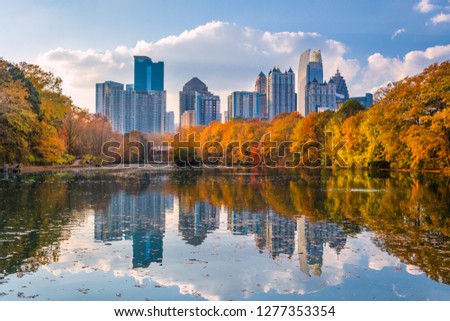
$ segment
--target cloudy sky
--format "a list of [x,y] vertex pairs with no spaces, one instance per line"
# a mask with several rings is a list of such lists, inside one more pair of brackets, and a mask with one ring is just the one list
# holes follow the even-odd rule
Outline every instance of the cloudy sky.
[[339,68],[346,80],[352,97],[374,90],[381,85],[419,72],[429,64],[450,59],[450,0],[341,0],[304,1],[300,0],[271,1],[253,0],[240,1],[194,0],[187,1],[169,0],[137,1],[94,0],[62,1],[51,0],[31,1],[14,1],[0,0],[0,57],[13,62],[25,61],[38,64],[63,78],[65,92],[73,98],[76,105],[95,111],[95,83],[110,80],[126,83],[133,83],[133,54],[146,55],[157,61],[165,61],[165,86],[168,93],[168,110],[175,110],[178,117],[178,92],[189,79],[196,75],[206,83],[211,91],[221,96],[222,108],[226,105],[226,96],[233,90],[252,90],[256,76],[262,71],[266,73],[274,66],[297,71],[299,55],[308,48],[322,50],[325,78],[329,78]]

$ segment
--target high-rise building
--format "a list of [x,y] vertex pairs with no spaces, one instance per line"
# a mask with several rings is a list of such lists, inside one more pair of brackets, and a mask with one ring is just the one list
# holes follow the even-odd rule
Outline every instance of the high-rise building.
[[331,78],[333,81],[336,87],[336,94],[342,96],[345,100],[349,99],[349,94],[345,79],[342,77],[339,71],[339,68],[338,68],[335,75]]
[[134,56],[134,90],[141,92],[146,92],[152,90],[164,90],[164,62],[153,62],[149,57],[143,56]]
[[355,97],[351,97],[351,99],[355,99],[356,100],[360,103],[366,108],[368,108],[372,106],[373,104],[373,95],[370,93],[366,93],[365,96]]
[[345,101],[349,99],[349,95],[348,90],[345,79],[340,75],[339,68],[338,68],[335,75],[331,78],[333,81],[336,87],[336,107],[339,108]]
[[135,115],[135,124],[134,129],[141,132],[155,132],[160,133],[164,132],[166,111],[166,91],[153,90],[146,92],[136,92]]
[[181,117],[180,122],[180,127],[183,128],[188,128],[194,126],[195,126],[195,110],[186,110]]
[[194,77],[183,86],[183,90],[179,92],[179,103],[180,119],[185,111],[190,110],[195,110],[195,92],[198,92],[202,94],[206,94],[209,93],[206,84],[202,82],[199,78]]
[[308,113],[329,110],[336,110],[336,88],[334,83],[332,79],[327,83],[319,83],[315,78],[313,81],[307,84],[305,89],[306,97],[306,101],[305,106]]
[[259,93],[255,92],[239,91],[233,91],[228,97],[228,103],[227,118],[230,120],[236,117],[249,118],[254,118],[259,117],[260,113],[260,104]]
[[96,83],[96,113],[102,114],[108,118],[111,118],[111,110],[114,104],[114,95],[119,91],[123,90],[124,86],[122,83],[115,82],[111,81],[107,81],[103,83]]
[[213,121],[220,121],[220,97],[213,95],[209,93],[207,94],[203,94],[199,92],[195,92],[195,125],[207,125]]
[[260,72],[260,73],[256,79],[255,86],[255,92],[259,93],[260,109],[260,117],[263,119],[268,119],[269,115],[267,105],[267,78],[263,72]]
[[[332,77],[328,83],[323,81],[323,67],[321,51],[319,50],[312,52],[309,49],[301,54],[300,58],[298,74],[298,79],[297,110],[304,116],[306,116],[312,112],[316,112],[328,110],[336,110],[337,106],[336,101],[336,83]],[[338,72],[335,76],[339,84],[341,92],[342,91],[346,90],[345,79],[344,81]]]
[[311,49],[307,49],[306,51],[301,54],[299,64],[298,73],[297,102],[297,109],[303,116],[307,116],[310,112],[317,111],[315,110],[309,110],[309,109],[306,103],[307,99],[306,94],[306,86],[311,83],[315,80],[319,84],[323,84],[323,70],[322,59],[320,50],[315,51],[311,53]]
[[156,132],[160,133],[164,131],[166,114],[166,92],[163,90],[164,86],[164,62],[153,63],[150,58],[141,56],[135,56],[135,84],[126,84],[126,91],[123,84],[110,81],[104,83],[96,84],[96,111],[105,116],[110,120],[113,130],[125,133],[135,130],[142,132]]
[[274,67],[268,74],[267,85],[267,104],[269,116],[269,119],[271,119],[276,115],[283,112],[287,112],[289,113],[295,111],[295,75],[291,68],[283,73],[278,67]]
[[174,133],[175,120],[174,119],[174,112],[172,111],[168,111],[170,112],[166,112],[166,117],[165,132],[172,133]]
[[300,113],[304,116],[306,115],[306,94],[305,90],[307,83],[307,69],[310,59],[310,49],[308,49],[302,53],[300,57],[297,78],[298,76],[297,83],[297,108]]

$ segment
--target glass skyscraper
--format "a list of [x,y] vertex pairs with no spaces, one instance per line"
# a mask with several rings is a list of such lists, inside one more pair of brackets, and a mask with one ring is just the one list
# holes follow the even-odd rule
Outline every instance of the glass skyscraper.
[[308,49],[302,53],[300,57],[298,73],[297,104],[297,109],[303,116],[307,116],[309,113],[318,111],[314,108],[310,108],[311,104],[307,104],[308,99],[306,91],[307,84],[316,83],[320,85],[324,84],[323,77],[323,70],[322,59],[320,50],[315,51],[311,53],[310,49]]
[[134,90],[140,92],[147,92],[151,90],[164,90],[164,62],[153,62],[149,57],[141,56],[134,56]]
[[103,83],[96,84],[96,112],[105,116],[110,120],[113,130],[123,133],[127,133],[133,130],[137,130],[141,132],[154,132],[161,133],[165,131],[166,109],[166,93],[164,89],[164,62],[153,63],[149,57],[139,56],[134,56],[135,67],[134,84],[127,84],[125,91],[123,84],[110,81]]

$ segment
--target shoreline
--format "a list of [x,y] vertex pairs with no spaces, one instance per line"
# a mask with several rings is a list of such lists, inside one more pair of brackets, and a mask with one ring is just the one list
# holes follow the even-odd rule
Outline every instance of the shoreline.
[[[97,170],[101,171],[108,170],[134,170],[159,171],[163,171],[186,170],[190,171],[195,170],[234,169],[250,170],[253,169],[295,169],[316,170],[320,170],[324,169],[329,170],[339,170],[387,172],[392,173],[401,172],[399,173],[422,174],[442,174],[450,177],[450,169],[430,170],[393,169],[389,169],[349,168],[338,168],[330,166],[318,167],[314,168],[308,167],[292,167],[288,168],[280,166],[275,167],[259,166],[252,167],[238,166],[224,166],[210,167],[206,166],[198,167],[180,167],[173,164],[147,164],[143,165],[137,164],[121,164],[116,166],[112,165],[103,166],[83,165],[84,166],[76,165],[33,165],[21,166],[21,170],[20,173],[27,174],[31,173],[48,172],[71,171],[88,171]],[[4,173],[1,169],[0,172]],[[10,171],[9,174],[13,174]]]

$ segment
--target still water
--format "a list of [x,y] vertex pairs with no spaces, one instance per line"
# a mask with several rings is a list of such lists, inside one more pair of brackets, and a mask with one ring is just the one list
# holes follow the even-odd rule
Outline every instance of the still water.
[[0,183],[0,300],[450,300],[450,179],[435,175],[424,175],[341,171],[273,170],[269,171],[255,170],[151,171],[128,169],[31,174],[5,178]]

